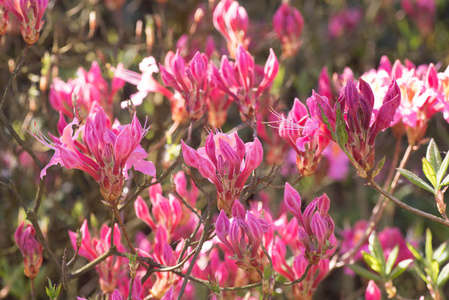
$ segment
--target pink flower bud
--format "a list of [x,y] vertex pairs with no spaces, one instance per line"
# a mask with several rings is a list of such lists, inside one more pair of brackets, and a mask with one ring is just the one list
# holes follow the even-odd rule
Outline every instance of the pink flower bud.
[[365,294],[365,300],[381,300],[381,292],[379,288],[375,283],[373,280],[370,280],[367,287]]
[[298,51],[301,45],[300,37],[302,32],[304,21],[302,16],[300,12],[294,7],[290,6],[288,2],[283,2],[276,12],[273,17],[273,27],[276,33],[278,38],[281,42],[284,57],[291,57],[295,55]]
[[24,268],[24,272],[26,276],[32,279],[38,275],[40,267],[43,261],[43,254],[42,256],[43,249],[42,245],[36,240],[35,235],[35,230],[31,224],[27,224],[25,225],[24,221],[16,230],[14,235],[15,241],[19,248],[22,254],[23,258]]
[[43,17],[48,4],[48,0],[7,0],[3,1],[4,7],[13,15],[14,15],[19,22],[22,35],[25,41],[28,45],[32,45],[36,43],[39,37],[40,32],[44,24]]

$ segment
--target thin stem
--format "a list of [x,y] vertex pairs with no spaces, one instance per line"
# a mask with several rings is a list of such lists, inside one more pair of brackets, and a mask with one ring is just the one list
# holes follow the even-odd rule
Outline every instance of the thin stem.
[[313,264],[309,263],[306,268],[302,276],[299,278],[293,281],[287,282],[276,282],[276,285],[287,286],[293,285],[303,281],[307,276],[309,271]]
[[177,299],[181,300],[189,279],[190,275],[192,271],[196,261],[201,251],[202,247],[208,236],[208,232],[211,227],[210,222],[209,215],[208,218],[203,230],[202,235],[200,239],[200,241],[197,247],[194,255],[185,275],[186,276],[184,280]]
[[79,269],[69,274],[69,278],[72,279],[77,278],[94,268],[97,265],[102,262],[107,258],[115,253],[116,249],[116,245],[112,245],[109,249],[109,250],[87,264],[83,266]]
[[201,223],[204,224],[204,221],[200,214],[180,195],[179,194],[176,189],[176,184],[174,183],[173,176],[171,179],[172,182],[171,189],[174,194],[178,199],[182,201],[185,206],[196,215]]
[[372,187],[387,198],[392,201],[400,207],[409,211],[417,215],[428,219],[439,223],[448,227],[449,227],[449,222],[444,219],[440,218],[428,213],[422,211],[406,204],[400,200],[383,189],[374,179],[370,178],[366,178]]
[[31,292],[30,290],[31,294],[31,299],[33,300],[37,299],[35,297],[35,289],[34,278],[31,278],[30,281],[30,286]]
[[9,89],[12,84],[12,82],[17,75],[22,66],[23,66],[27,52],[30,47],[31,46],[27,44],[27,45],[19,62],[19,63],[13,71],[9,79],[4,92],[1,100],[0,101],[0,110],[2,110],[6,97],[7,93]]
[[[116,219],[121,229],[124,236],[125,236],[125,240],[126,240],[132,254],[136,254],[136,251],[133,245],[132,244],[127,231],[124,225],[120,215],[119,211],[116,206],[113,206],[112,208]],[[142,259],[138,256],[137,255],[137,259],[142,266],[146,266],[146,265]]]
[[[363,235],[358,241],[356,245],[348,252],[343,255],[340,261],[336,263],[334,267],[338,268],[343,266],[348,263],[365,243],[367,239],[371,234],[381,217],[385,208],[389,201],[382,193],[372,211],[368,226]],[[389,191],[394,192],[398,182],[400,174],[397,170],[392,182],[390,183],[391,178],[390,174],[388,177],[385,186],[390,186]],[[403,168],[409,159],[413,149],[413,146],[409,145],[405,152],[403,157],[399,165],[399,168]],[[397,161],[398,154],[400,150],[400,140],[398,139],[396,144],[394,157],[396,158],[395,161]],[[392,170],[394,170],[395,163],[392,163]],[[392,174],[391,170],[389,173]]]

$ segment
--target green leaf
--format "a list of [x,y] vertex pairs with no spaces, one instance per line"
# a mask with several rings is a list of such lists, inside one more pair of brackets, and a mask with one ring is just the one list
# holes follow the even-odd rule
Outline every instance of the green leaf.
[[399,245],[396,245],[392,250],[389,255],[386,264],[386,273],[387,275],[390,274],[391,271],[398,256],[399,249]]
[[429,228],[427,228],[426,231],[426,235],[425,252],[427,262],[431,262],[433,259],[433,255],[432,238],[432,234]]
[[381,277],[378,275],[371,272],[364,268],[354,264],[355,265],[348,265],[349,268],[357,274],[368,279],[376,281],[381,281]]
[[370,254],[364,251],[362,251],[362,255],[365,262],[371,269],[383,275],[384,275],[382,271],[382,267],[379,261],[374,257]]
[[434,284],[437,280],[439,273],[439,265],[437,261],[432,261],[430,265],[430,272],[432,273],[428,274],[431,276],[432,280],[432,281]]
[[[447,153],[437,172],[437,182],[440,188],[441,183],[444,175],[445,175],[449,165],[449,153]],[[449,182],[448,183],[449,185]]]
[[426,158],[423,158],[422,161],[422,165],[423,171],[428,180],[429,180],[435,189],[437,189],[437,184],[436,173],[434,169],[430,163],[428,162]]
[[446,250],[447,244],[446,242],[442,244],[434,251],[433,258],[433,259],[438,261],[439,265],[440,264],[445,261],[448,257],[448,253]]
[[408,259],[398,263],[398,264],[389,275],[389,279],[394,279],[396,278],[404,272],[413,261],[413,259]]
[[339,144],[341,148],[344,148],[348,141],[348,134],[346,130],[346,124],[344,120],[344,116],[340,108],[339,102],[337,102],[336,117],[336,140],[338,144]]
[[405,177],[414,184],[421,188],[426,190],[432,193],[433,194],[435,194],[435,189],[430,186],[430,185],[413,173],[407,170],[398,168],[397,170]]
[[443,286],[447,281],[449,278],[449,264],[446,264],[444,268],[441,271],[438,277],[436,282],[436,286],[439,288]]
[[383,168],[386,158],[386,156],[384,156],[377,164],[375,168],[374,168],[372,172],[372,176],[373,178],[378,175],[382,168]]
[[424,260],[420,253],[415,249],[417,248],[414,248],[411,244],[407,243],[407,246],[410,251],[417,260],[423,262]]
[[426,159],[430,164],[435,171],[439,170],[442,162],[441,156],[439,151],[438,147],[435,142],[432,138],[427,148],[426,157]]
[[447,185],[449,185],[449,175],[447,175],[440,184],[440,188],[443,187]]
[[383,272],[382,273],[386,270],[385,269],[386,264],[384,252],[379,240],[376,234],[372,234],[369,238],[369,249],[371,253],[376,259],[379,263],[382,268]]

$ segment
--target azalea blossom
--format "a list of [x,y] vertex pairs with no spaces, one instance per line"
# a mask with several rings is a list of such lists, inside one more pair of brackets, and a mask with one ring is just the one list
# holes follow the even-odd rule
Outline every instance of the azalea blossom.
[[23,256],[24,270],[25,275],[33,280],[38,275],[41,265],[43,261],[43,247],[35,237],[35,230],[33,226],[24,222],[16,229],[14,236],[15,241],[19,248]]
[[187,165],[198,169],[201,175],[206,178],[217,187],[218,210],[224,210],[229,217],[234,203],[239,196],[243,189],[245,183],[252,171],[258,167],[261,163],[263,158],[263,151],[262,146],[258,138],[251,142],[245,144],[236,133],[229,136],[219,132],[215,134],[211,132],[206,141],[205,147],[200,148],[196,151],[182,141],[182,150],[184,159]]
[[49,0],[4,0],[3,3],[4,7],[19,21],[21,33],[25,41],[28,45],[32,45],[36,43],[39,38],[40,32],[44,24],[43,16],[47,7]]
[[[132,167],[145,174],[155,177],[155,168],[152,162],[144,160],[148,155],[139,144],[150,128],[143,128],[135,115],[131,124],[110,128],[110,122],[101,106],[97,113],[91,114],[84,125],[80,125],[77,118],[64,127],[63,134],[59,139],[55,138],[53,142],[49,140],[39,131],[34,135],[41,143],[56,151],[49,163],[41,172],[41,178],[46,175],[47,170],[50,166],[59,164],[69,169],[79,169],[89,174],[100,186],[100,190],[106,202],[111,205],[116,205],[121,193],[128,170]],[[82,136],[82,142],[78,139]]]

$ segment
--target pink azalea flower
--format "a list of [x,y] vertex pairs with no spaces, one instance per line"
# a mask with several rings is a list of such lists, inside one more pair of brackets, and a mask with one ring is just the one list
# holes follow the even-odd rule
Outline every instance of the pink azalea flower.
[[93,106],[98,105],[107,108],[107,112],[110,117],[112,116],[112,102],[115,95],[119,89],[123,87],[124,83],[121,79],[114,77],[112,81],[111,88],[109,88],[107,82],[102,76],[100,66],[94,60],[89,71],[86,71],[82,68],[78,68],[76,79],[69,79],[67,83],[58,78],[54,78],[51,87],[50,85],[49,99],[51,106],[56,110],[63,113],[66,117],[73,118],[74,109],[81,113],[81,117],[86,117],[91,110]]
[[216,233],[219,240],[235,255],[233,258],[235,260],[238,267],[249,272],[253,272],[260,269],[262,265],[262,262],[258,254],[258,251],[263,238],[263,233],[267,231],[270,226],[264,219],[258,218],[248,211],[246,211],[242,204],[238,201],[235,201],[232,210],[233,220],[230,222],[224,210],[222,210],[216,222]]
[[329,20],[328,29],[329,36],[332,38],[337,38],[341,36],[346,33],[353,31],[357,26],[361,20],[363,16],[363,10],[360,8],[344,8],[344,9],[330,16]]
[[286,118],[282,115],[280,115],[279,126],[279,134],[296,152],[296,162],[299,173],[303,176],[311,176],[316,170],[321,160],[323,151],[329,143],[328,139],[318,134],[318,129],[313,121],[309,116],[306,106],[299,101],[299,99],[295,99],[293,107]]
[[[143,160],[148,156],[139,143],[146,134],[149,128],[143,128],[135,115],[131,123],[117,128],[108,128],[110,123],[103,109],[100,107],[97,113],[93,114],[86,120],[86,124],[80,126],[76,118],[64,128],[62,136],[53,142],[49,140],[40,132],[33,134],[41,143],[56,151],[49,163],[41,172],[41,178],[46,175],[47,170],[50,166],[58,164],[69,169],[78,169],[87,173],[99,183],[101,192],[105,200],[111,205],[115,205],[121,193],[128,170],[132,167],[145,174],[155,177],[155,168],[152,162]],[[78,140],[81,133],[83,144]],[[73,130],[74,125],[77,129]]]
[[42,28],[44,24],[43,17],[48,4],[48,0],[4,0],[3,5],[19,22],[22,35],[25,41],[28,45],[32,45],[36,43],[39,37]]
[[[293,281],[301,277],[304,273],[309,262],[305,257],[303,252],[299,253],[295,258],[292,265],[287,264],[286,246],[283,240],[277,238],[274,244],[272,253],[273,269],[288,280]],[[293,286],[293,291],[294,299],[307,300],[312,299],[314,293],[319,283],[326,275],[329,271],[329,259],[323,259],[318,262],[318,264],[312,265],[305,279],[299,283]]]
[[262,80],[259,82],[256,81],[256,66],[253,58],[249,52],[240,44],[237,48],[235,56],[235,62],[230,62],[226,56],[222,57],[220,69],[214,66],[212,68],[212,75],[216,83],[218,88],[222,90],[235,100],[238,106],[243,119],[249,118],[253,117],[258,106],[259,99],[262,92],[270,86],[277,74],[278,70],[278,62],[274,51],[270,48],[270,54],[264,67]]
[[417,27],[423,36],[427,36],[431,34],[434,30],[435,17],[436,9],[436,4],[435,0],[402,0],[401,5],[403,9],[413,20],[416,23]]
[[329,146],[323,151],[323,154],[329,163],[329,167],[327,172],[327,176],[332,179],[336,181],[344,181],[347,177],[349,169],[349,160],[345,153],[341,149],[335,142],[330,142]]
[[293,7],[287,2],[283,2],[276,12],[273,18],[273,27],[276,33],[278,38],[281,42],[283,54],[286,57],[291,57],[295,55],[298,51],[301,45],[300,39],[303,27],[304,20],[301,14],[297,9]]
[[235,55],[235,50],[239,44],[243,45],[244,49],[247,49],[250,41],[247,35],[247,31],[249,23],[247,12],[243,7],[239,5],[238,1],[226,0],[221,0],[214,9],[213,16],[213,23],[215,27],[222,35],[226,40],[229,53],[233,58]]
[[[100,287],[103,293],[112,293],[116,289],[120,282],[127,281],[126,273],[128,266],[128,259],[120,256],[110,256],[95,267],[95,269],[99,276]],[[85,219],[80,229],[81,239],[81,244],[78,250],[78,254],[90,261],[94,260],[99,256],[108,251],[111,247],[111,228],[105,225],[102,226],[99,238],[91,237],[87,223]],[[115,224],[113,242],[119,252],[126,252],[126,250],[121,243],[121,235],[120,230],[117,224]],[[69,234],[73,249],[77,250],[77,235],[74,231],[69,231]]]
[[206,178],[217,187],[218,210],[224,209],[227,215],[231,215],[231,211],[234,202],[239,196],[243,189],[245,183],[252,171],[258,167],[261,163],[263,158],[263,151],[261,143],[257,138],[252,142],[244,144],[236,132],[230,136],[220,133],[213,134],[211,131],[206,141],[205,147],[200,148],[196,151],[187,145],[182,141],[182,150],[184,159],[187,165],[198,169],[201,175]]
[[24,269],[24,274],[28,277],[32,279],[37,277],[40,268],[43,261],[43,247],[35,237],[35,231],[34,227],[30,224],[26,224],[23,222],[16,230],[14,236],[15,241],[19,248],[21,252],[23,257]]
[[210,95],[211,78],[209,75],[209,62],[207,56],[198,52],[195,55],[190,62],[186,63],[177,50],[176,55],[171,51],[167,53],[165,60],[165,67],[161,65],[161,74],[164,84],[173,88],[180,93],[185,101],[185,107],[189,119],[196,120],[203,116],[206,108],[206,100]]
[[307,104],[313,119],[318,120],[321,125],[322,134],[333,141],[338,142],[327,127],[326,121],[334,133],[336,129],[337,111],[340,108],[342,112],[347,111],[344,120],[345,130],[349,140],[343,145],[338,145],[345,148],[351,158],[351,161],[361,176],[365,176],[373,170],[375,161],[374,142],[378,133],[391,126],[396,110],[401,102],[401,94],[398,86],[396,82],[392,81],[389,86],[382,105],[376,113],[373,111],[375,100],[371,87],[364,80],[360,79],[358,89],[350,80],[341,92],[337,103],[332,107],[328,99],[315,93],[307,100]]
[[318,264],[320,260],[329,258],[335,251],[336,243],[336,239],[334,235],[334,223],[328,212],[330,205],[330,201],[326,194],[312,201],[304,211],[304,213],[301,212],[301,199],[298,192],[288,183],[285,183],[285,189],[284,200],[291,213],[293,214],[299,223],[299,238],[305,247],[305,257],[311,264]]

